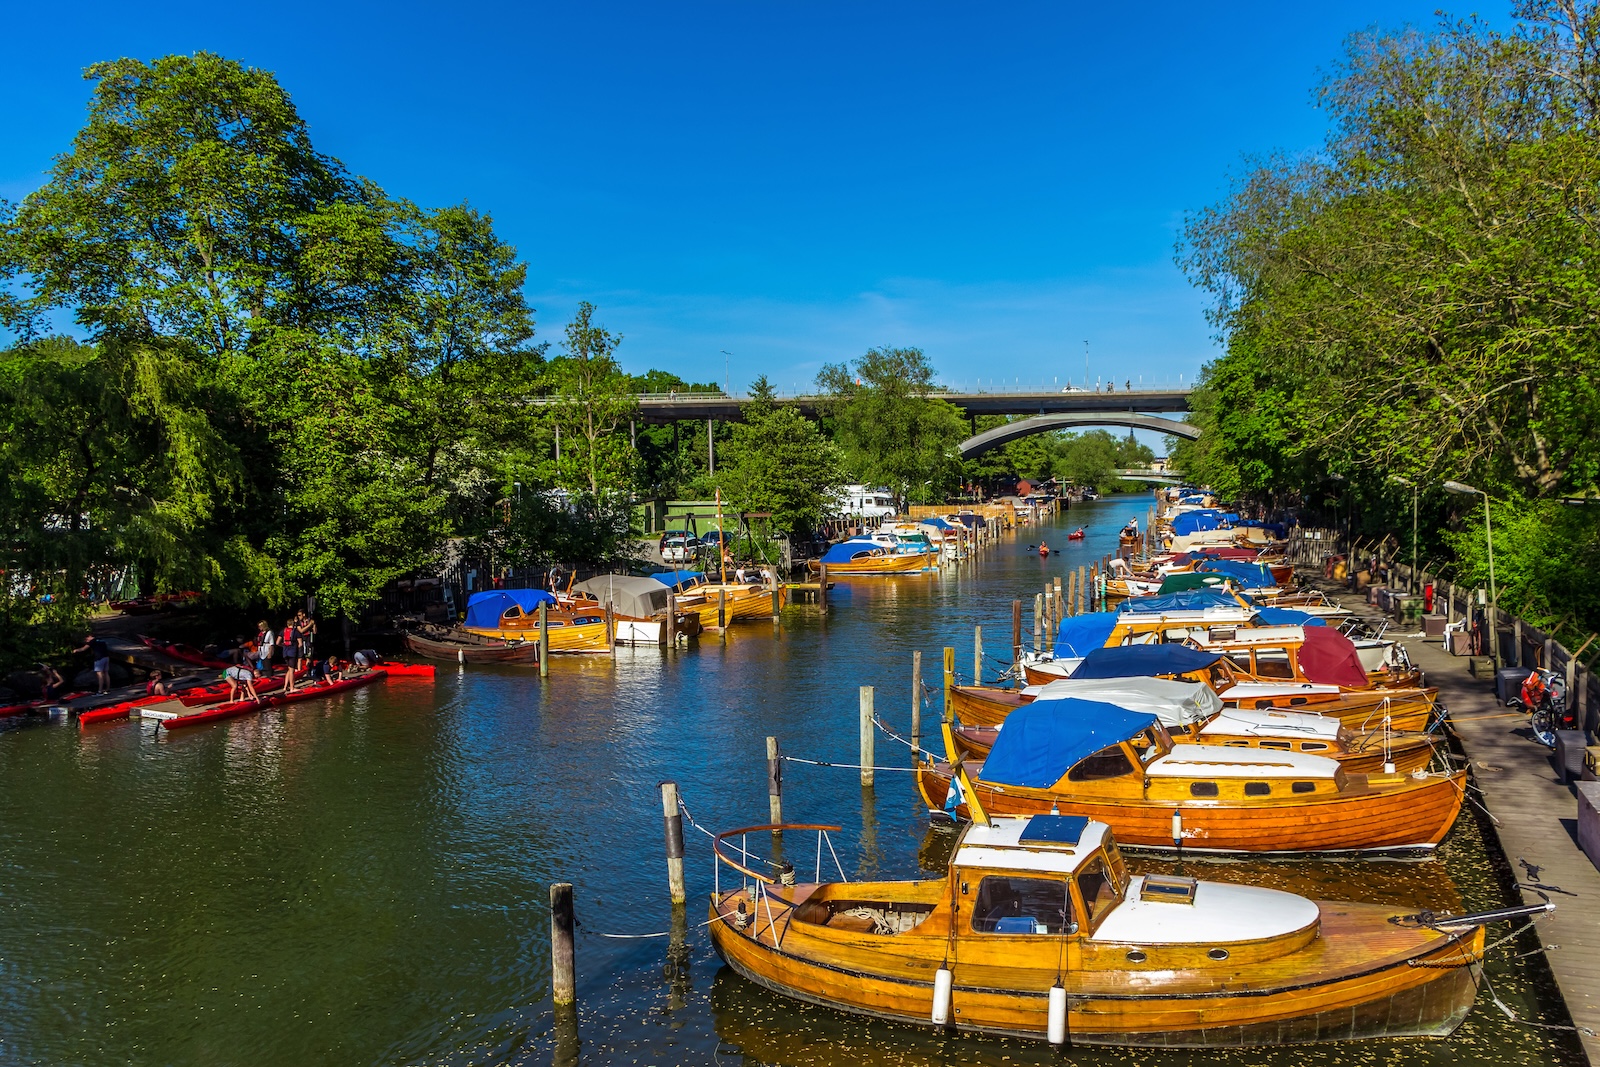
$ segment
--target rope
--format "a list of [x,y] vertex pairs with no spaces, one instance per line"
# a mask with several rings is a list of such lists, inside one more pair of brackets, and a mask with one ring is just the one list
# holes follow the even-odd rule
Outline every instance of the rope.
[[778,758],[784,761],[822,767],[894,772],[916,773],[917,768],[871,766],[865,766],[857,764],[837,763],[827,761],[811,760],[784,755]]
[[930,757],[930,759],[935,758],[934,753],[915,744],[910,740],[895,732],[880,718],[874,714],[873,722],[887,738],[900,743],[911,749],[913,753]]

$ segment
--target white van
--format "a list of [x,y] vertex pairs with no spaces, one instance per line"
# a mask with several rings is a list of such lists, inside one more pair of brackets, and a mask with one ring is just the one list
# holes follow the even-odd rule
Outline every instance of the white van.
[[892,495],[886,488],[870,489],[863,485],[846,485],[836,492],[834,498],[834,509],[837,514],[847,518],[858,518],[870,521],[876,521],[893,517],[896,513]]

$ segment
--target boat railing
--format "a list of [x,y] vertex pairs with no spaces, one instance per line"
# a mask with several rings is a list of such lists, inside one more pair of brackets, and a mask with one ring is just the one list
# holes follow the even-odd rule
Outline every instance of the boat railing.
[[[794,866],[786,861],[763,858],[750,850],[748,839],[749,833],[770,832],[816,833],[815,868],[814,882],[821,882],[822,853],[825,846],[833,860],[842,882],[848,882],[829,834],[839,830],[840,826],[815,824],[763,824],[735,829],[715,835],[713,841],[714,867],[714,899],[721,901],[720,869],[725,864],[741,874],[741,888],[750,891],[754,911],[757,916],[765,914],[765,931],[758,926],[753,936],[759,941],[763,932],[770,932],[774,947],[781,944],[782,937],[778,930],[773,911],[774,904],[782,911],[793,910],[794,903],[768,891],[769,886],[788,886],[794,884]],[[768,867],[773,873],[765,873],[757,867]]]

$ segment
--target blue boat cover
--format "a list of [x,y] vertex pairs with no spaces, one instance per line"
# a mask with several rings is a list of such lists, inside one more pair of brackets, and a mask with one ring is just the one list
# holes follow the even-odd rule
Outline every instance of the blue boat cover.
[[1077,658],[1086,655],[1091,651],[1104,646],[1118,620],[1115,612],[1093,612],[1066,618],[1060,624],[1054,650],[1055,657]]
[[1198,561],[1194,566],[1195,571],[1221,574],[1232,578],[1244,588],[1266,588],[1275,587],[1277,583],[1269,567],[1259,563],[1254,563],[1241,560],[1217,559],[1208,558]]
[[954,529],[954,526],[945,520],[937,517],[916,520],[921,525],[925,525],[944,530]]
[[1118,646],[1098,649],[1090,653],[1071,675],[1072,679],[1105,679],[1185,674],[1206,669],[1224,657],[1219,653],[1207,652],[1177,644],[1151,644]]
[[1323,626],[1327,623],[1323,618],[1298,610],[1287,608],[1264,606],[1257,609],[1257,622],[1262,625],[1274,625]]
[[548,591],[536,589],[505,589],[484,591],[472,594],[468,601],[465,626],[485,629],[497,629],[501,616],[512,607],[519,607],[524,614],[532,614],[541,602],[555,604],[556,597]]
[[868,539],[852,539],[841,542],[830,547],[820,562],[825,563],[842,563],[851,561],[859,555],[870,552],[874,549],[880,549],[884,547]]
[[991,751],[983,763],[980,777],[985,783],[1045,789],[1057,783],[1075,763],[1109,746],[1134,736],[1155,722],[1157,717],[1100,702],[1071,698],[1062,700],[1039,701],[1016,708],[1008,714]]
[[677,570],[652,573],[649,577],[675,590],[680,590],[684,585],[703,580],[705,576],[703,572]]
[[1226,515],[1218,509],[1199,509],[1193,511],[1181,512],[1172,519],[1172,528],[1175,535],[1181,536],[1223,528]]
[[1171,593],[1128,598],[1120,606],[1120,612],[1155,614],[1171,612],[1198,611],[1216,607],[1239,607],[1238,601],[1223,591],[1207,590],[1189,590]]

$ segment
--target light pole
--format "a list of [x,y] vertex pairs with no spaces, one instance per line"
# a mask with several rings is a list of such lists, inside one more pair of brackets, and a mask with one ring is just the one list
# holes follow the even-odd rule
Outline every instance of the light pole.
[[1390,480],[1398,484],[1412,488],[1413,492],[1413,524],[1411,544],[1412,558],[1411,578],[1408,584],[1408,593],[1415,594],[1418,580],[1417,561],[1418,519],[1418,485],[1403,476],[1391,475]]
[[730,390],[731,380],[729,366],[731,355],[727,350],[720,350],[725,357],[725,394],[732,396]]
[[1489,574],[1489,589],[1490,605],[1487,613],[1489,626],[1491,655],[1495,669],[1500,667],[1497,615],[1497,596],[1492,545],[1492,521],[1490,515],[1490,501],[1487,492],[1456,481],[1445,481],[1442,486],[1449,492],[1465,495],[1482,495],[1485,506],[1486,544]]

